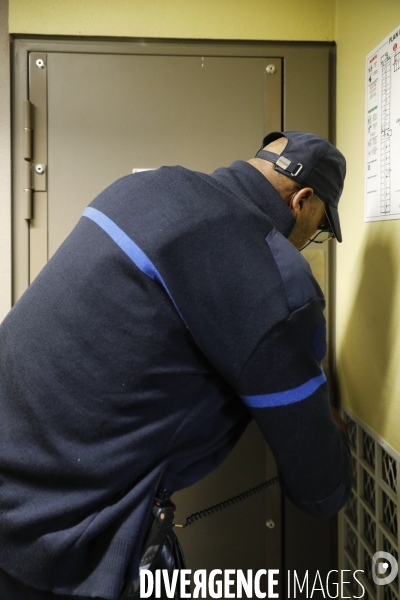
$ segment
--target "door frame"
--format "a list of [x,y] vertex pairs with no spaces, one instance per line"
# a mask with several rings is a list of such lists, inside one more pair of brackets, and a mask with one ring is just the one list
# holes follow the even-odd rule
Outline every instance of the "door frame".
[[11,282],[12,278],[11,257],[11,172],[11,92],[9,84],[11,80],[10,53],[10,38],[8,30],[9,15],[8,0],[0,2],[0,79],[3,83],[0,90],[0,138],[1,142],[0,159],[0,195],[1,199],[0,210],[0,323],[11,308]]

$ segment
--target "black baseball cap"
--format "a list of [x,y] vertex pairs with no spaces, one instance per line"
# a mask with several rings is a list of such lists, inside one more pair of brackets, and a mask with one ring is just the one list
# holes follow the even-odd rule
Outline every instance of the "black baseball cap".
[[[287,132],[273,132],[264,137],[261,148],[255,156],[275,164],[275,170],[282,174],[292,178],[301,185],[312,188],[316,196],[325,202],[329,219],[338,242],[342,241],[341,231],[338,210],[338,205],[343,189],[346,172],[346,162],[344,156],[326,139],[310,133],[295,131]],[[281,155],[263,150],[265,146],[282,137],[287,138],[288,142]]]

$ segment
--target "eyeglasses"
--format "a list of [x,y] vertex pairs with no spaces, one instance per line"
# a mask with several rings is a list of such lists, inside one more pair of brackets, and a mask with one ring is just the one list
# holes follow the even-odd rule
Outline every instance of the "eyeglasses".
[[300,250],[301,251],[306,248],[309,244],[314,243],[321,244],[331,239],[335,238],[334,231],[323,202],[319,197],[314,194],[317,199],[321,202],[326,218],[327,224],[323,225],[319,225],[317,232]]
[[316,198],[320,201],[324,211],[328,224],[323,225],[318,228],[320,232],[327,232],[331,233],[331,237],[335,237],[333,227],[330,221],[329,217],[325,208],[325,204],[324,203],[319,197],[314,194]]

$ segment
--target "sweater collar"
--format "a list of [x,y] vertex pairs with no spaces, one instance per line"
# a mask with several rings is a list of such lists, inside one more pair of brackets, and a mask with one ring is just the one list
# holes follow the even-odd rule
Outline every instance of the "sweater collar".
[[211,176],[222,185],[228,188],[237,195],[243,197],[258,207],[263,213],[267,215],[277,229],[287,238],[290,234],[296,222],[290,210],[276,190],[260,171],[250,164],[244,161],[236,161],[226,168],[220,168],[213,172]]

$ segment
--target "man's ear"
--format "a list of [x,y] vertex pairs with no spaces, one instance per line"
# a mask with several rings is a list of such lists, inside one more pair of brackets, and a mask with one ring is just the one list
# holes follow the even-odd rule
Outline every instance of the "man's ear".
[[289,206],[296,220],[298,219],[303,212],[309,208],[310,201],[314,194],[313,189],[309,187],[305,187],[307,188],[302,188],[291,196]]

